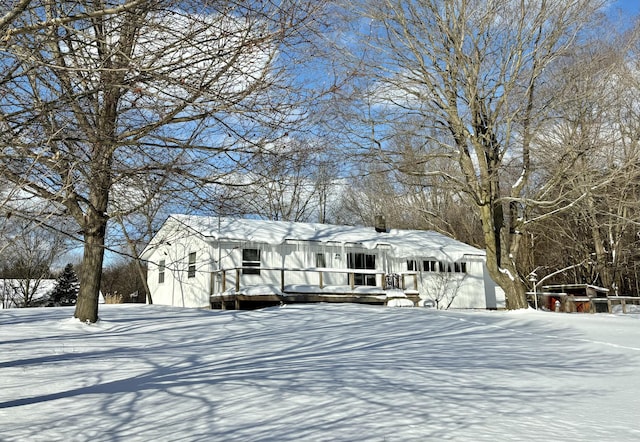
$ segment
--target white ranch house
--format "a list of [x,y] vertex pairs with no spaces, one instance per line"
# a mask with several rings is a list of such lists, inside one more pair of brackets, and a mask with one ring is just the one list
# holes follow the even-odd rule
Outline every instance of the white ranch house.
[[504,306],[504,295],[487,273],[484,251],[432,231],[403,230],[304,223],[180,215],[171,215],[140,256],[149,263],[148,280],[154,304],[200,308],[250,308],[296,302],[355,302],[404,306],[423,305],[445,308],[497,309]]

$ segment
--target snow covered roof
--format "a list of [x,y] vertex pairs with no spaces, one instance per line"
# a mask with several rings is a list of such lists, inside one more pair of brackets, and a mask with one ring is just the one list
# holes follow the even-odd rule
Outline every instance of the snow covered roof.
[[175,214],[170,216],[167,222],[177,223],[207,238],[225,240],[254,242],[276,245],[297,241],[341,245],[348,244],[357,245],[367,249],[371,249],[389,247],[397,257],[432,257],[457,261],[468,255],[485,256],[484,251],[433,231],[391,229],[385,232],[378,232],[372,227],[345,226],[325,224],[226,218]]

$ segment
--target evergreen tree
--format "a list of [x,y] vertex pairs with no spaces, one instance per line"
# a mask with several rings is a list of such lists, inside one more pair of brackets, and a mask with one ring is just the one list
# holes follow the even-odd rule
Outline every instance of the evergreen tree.
[[73,268],[73,264],[67,264],[63,271],[57,279],[56,284],[50,296],[51,303],[56,306],[71,306],[76,304],[77,297],[79,289],[79,285],[78,278]]

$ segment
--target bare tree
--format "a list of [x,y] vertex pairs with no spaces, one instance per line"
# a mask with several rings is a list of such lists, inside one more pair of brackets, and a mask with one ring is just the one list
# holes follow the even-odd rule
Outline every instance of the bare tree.
[[326,207],[337,174],[328,172],[331,160],[327,158],[326,148],[322,143],[299,140],[287,137],[254,156],[245,170],[240,170],[219,181],[218,186],[211,191],[217,201],[219,213],[229,215],[255,215],[268,219],[277,220],[311,222],[326,218]]
[[459,294],[462,286],[466,278],[467,274],[456,274],[444,271],[445,272],[436,272],[428,275],[428,280],[425,284],[427,288],[426,300],[433,302],[436,309],[445,310],[449,309]]
[[[509,0],[438,0],[416,1],[382,0],[374,2],[358,2],[352,9],[358,29],[366,30],[365,45],[358,48],[351,38],[342,50],[354,59],[350,72],[360,72],[350,97],[349,113],[361,116],[357,130],[360,135],[356,142],[389,164],[403,165],[402,153],[389,141],[408,131],[413,139],[421,141],[413,147],[420,154],[414,164],[419,165],[422,176],[437,176],[466,194],[481,220],[489,274],[505,290],[507,309],[526,308],[526,284],[520,275],[516,260],[526,226],[524,217],[530,205],[540,205],[532,192],[532,145],[536,131],[546,114],[548,101],[552,99],[541,86],[560,57],[569,51],[592,15],[605,2],[598,0],[520,2]],[[438,161],[455,162],[459,171],[454,174],[438,168]]]
[[22,24],[17,24],[25,13],[31,13],[38,14],[37,9],[42,7],[42,3],[36,0],[18,0],[9,5],[3,3],[2,17],[0,15],[0,32],[4,41],[9,41],[12,35],[17,34],[31,33],[45,29],[49,27],[63,24],[70,25],[75,21],[88,19],[92,17],[105,16],[119,13],[135,7],[146,1],[143,0],[130,1],[120,5],[110,5],[106,2],[102,4],[102,8],[98,7],[90,11],[73,11],[65,16],[58,16],[44,15],[40,16],[41,20],[30,23],[26,26]]
[[52,231],[33,221],[27,221],[13,218],[10,222],[10,227],[5,230],[0,237],[1,242],[6,245],[0,258],[0,278],[4,279],[3,294],[5,298],[9,297],[14,305],[18,307],[30,307],[38,305],[44,300],[37,297],[41,294],[42,281],[51,278],[52,268],[56,261],[67,249],[67,241],[63,235]]
[[[540,172],[560,178],[558,185],[548,190],[549,194],[562,201],[567,210],[546,217],[533,232],[544,240],[551,231],[554,237],[545,240],[562,241],[564,260],[567,256],[575,263],[582,262],[583,280],[609,288],[614,294],[622,287],[625,270],[633,260],[636,241],[640,171],[640,150],[635,112],[639,89],[632,79],[639,75],[633,66],[634,58],[632,44],[638,40],[635,31],[612,39],[603,38],[606,34],[604,30],[570,56],[565,57],[558,76],[548,83],[558,99],[554,105],[555,117],[549,121],[543,136],[538,136]],[[560,268],[572,264],[566,261],[557,263]]]
[[[3,177],[23,192],[54,203],[57,211],[74,219],[84,251],[75,316],[81,320],[95,322],[98,318],[98,299],[108,220],[124,216],[145,205],[153,194],[166,188],[168,175],[175,188],[191,190],[248,161],[252,155],[274,139],[283,136],[298,110],[287,73],[289,66],[279,57],[285,44],[303,42],[305,28],[321,3],[290,0],[279,2],[213,2],[156,0],[52,1],[34,0],[11,17],[12,28],[3,39],[0,120],[4,135],[0,157]],[[131,193],[126,213],[111,203],[114,189],[124,190],[137,178],[145,177],[148,193]]]
[[115,296],[116,294],[120,296],[123,302],[128,303],[144,302],[144,294],[147,289],[146,284],[146,274],[141,276],[137,260],[121,259],[108,265],[103,274],[101,285],[101,289],[104,296],[110,295]]

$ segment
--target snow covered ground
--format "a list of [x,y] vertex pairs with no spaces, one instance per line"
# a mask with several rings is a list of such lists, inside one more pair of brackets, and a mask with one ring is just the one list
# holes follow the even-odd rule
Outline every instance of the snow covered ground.
[[531,311],[513,312],[446,312],[427,309],[318,304],[289,306],[253,311],[209,311],[138,305],[102,305],[100,323],[88,326],[72,319],[72,308],[18,309],[0,311],[0,441],[425,441],[640,441],[640,315],[571,315]]

